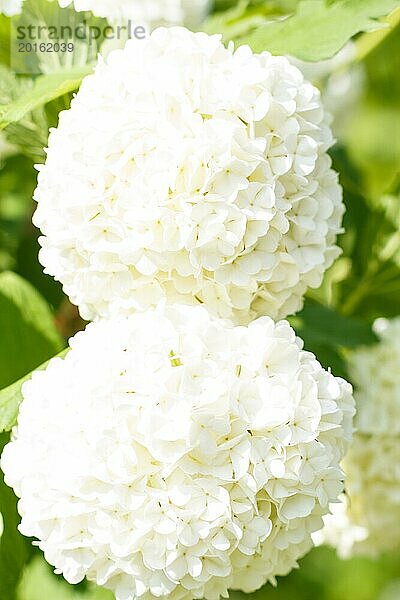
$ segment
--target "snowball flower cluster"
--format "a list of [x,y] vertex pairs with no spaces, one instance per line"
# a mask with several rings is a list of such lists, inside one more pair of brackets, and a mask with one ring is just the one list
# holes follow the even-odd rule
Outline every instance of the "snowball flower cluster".
[[380,340],[378,344],[372,347],[357,349],[351,356],[349,366],[351,376],[356,388],[355,396],[357,407],[356,432],[353,444],[344,463],[346,475],[346,502],[337,519],[335,515],[328,517],[321,540],[336,547],[342,556],[349,556],[353,554],[375,554],[400,548],[400,317],[391,321],[380,319],[376,322],[374,328]]
[[37,538],[48,562],[72,584],[87,578],[114,591],[118,600],[157,597],[219,599],[230,588],[251,592],[266,582],[290,571],[311,546],[311,533],[322,526],[321,517],[343,489],[343,474],[339,465],[351,437],[353,405],[351,386],[323,369],[313,355],[302,350],[302,344],[286,321],[275,323],[265,316],[244,327],[213,318],[203,307],[168,306],[127,317],[93,323],[71,340],[71,349],[65,359],[54,358],[45,371],[37,371],[23,387],[24,398],[16,428],[1,460],[6,479],[20,498],[21,533]]
[[183,28],[158,29],[144,41],[134,40],[99,63],[94,74],[85,79],[71,109],[60,114],[59,127],[50,133],[46,164],[41,166],[35,198],[39,202],[33,221],[42,230],[40,259],[47,272],[63,283],[65,291],[87,320],[148,309],[165,296],[171,301],[206,304],[215,314],[244,322],[261,313],[280,319],[300,309],[306,288],[319,286],[325,270],[339,254],[335,238],[341,230],[343,207],[341,189],[327,153],[332,141],[317,91],[285,57],[274,57],[266,52],[255,56],[248,47],[224,48],[219,37],[190,32]]

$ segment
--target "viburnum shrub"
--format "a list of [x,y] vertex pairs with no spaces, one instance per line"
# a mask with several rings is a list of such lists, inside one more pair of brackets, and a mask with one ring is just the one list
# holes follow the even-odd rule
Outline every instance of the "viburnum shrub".
[[376,554],[400,548],[400,372],[400,318],[390,320],[378,319],[375,324],[375,330],[381,341],[373,347],[361,348],[352,353],[349,360],[350,373],[355,385],[355,396],[357,407],[357,415],[355,421],[356,432],[353,443],[344,463],[346,475],[346,496],[342,505],[333,511],[333,515],[326,517],[326,526],[317,539],[335,546],[341,556],[347,557],[353,554]]
[[24,386],[18,425],[1,458],[6,480],[20,498],[21,533],[37,539],[47,561],[72,584],[87,578],[114,591],[118,600],[155,597],[219,599],[231,588],[250,592],[279,575],[286,575],[312,546],[311,533],[322,526],[322,517],[343,489],[343,473],[339,465],[352,435],[353,398],[350,384],[324,370],[314,356],[302,349],[302,343],[286,321],[276,323],[264,316],[244,328],[213,317],[202,307],[160,306],[154,311],[92,323],[70,341],[71,349],[65,359],[54,358],[45,371],[37,371]]
[[[215,600],[250,593],[289,574],[277,596],[299,600],[343,597],[343,576],[353,565],[340,565],[333,552],[311,552],[304,570],[291,572],[314,545],[329,542],[341,556],[392,553],[346,581],[346,598],[396,596],[396,555],[400,548],[400,469],[399,338],[400,224],[397,133],[399,0],[267,0],[0,0],[0,599],[69,598],[83,590],[85,600],[114,597],[118,600]],[[268,586],[255,596],[275,596]]]
[[98,64],[95,74],[85,79],[70,109],[60,114],[59,126],[50,133],[46,164],[40,167],[34,222],[42,230],[40,260],[47,272],[63,283],[65,293],[79,306],[82,316],[88,320],[147,309],[163,298],[188,303],[203,303],[215,314],[245,323],[261,313],[279,319],[300,310],[307,288],[320,286],[324,272],[340,253],[336,243],[344,211],[341,188],[327,152],[334,141],[320,102],[320,94],[286,58],[253,53],[248,46],[224,48],[218,35],[210,36],[180,28],[158,29],[144,41],[132,40]]

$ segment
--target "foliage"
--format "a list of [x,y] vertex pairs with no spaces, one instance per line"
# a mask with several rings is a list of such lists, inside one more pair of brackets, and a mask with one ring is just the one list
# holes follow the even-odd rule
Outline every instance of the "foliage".
[[22,92],[15,101],[10,102],[2,107],[0,115],[0,129],[3,129],[12,123],[18,122],[35,109],[46,104],[51,101],[77,89],[83,77],[91,72],[91,66],[89,65],[84,67],[80,67],[40,76],[34,81],[32,87]]
[[[14,273],[4,271],[0,276],[0,329],[1,333],[0,356],[0,389],[29,372],[62,348],[62,341],[55,327],[50,308],[33,286]],[[32,549],[28,540],[24,539],[16,530],[19,519],[16,508],[16,499],[11,489],[4,484],[0,474],[0,508],[3,515],[5,528],[0,541],[0,598],[14,600],[16,587],[23,568],[32,555]],[[17,395],[0,391],[0,431],[9,428],[15,420]],[[0,437],[0,447],[2,448],[8,439],[3,433]]]
[[53,317],[47,304],[32,285],[13,272],[2,272],[0,276],[0,325],[2,333],[2,343],[0,351],[0,380],[2,387],[6,386],[30,371],[62,349],[62,342],[54,324]]
[[249,44],[257,52],[267,49],[274,54],[288,54],[304,60],[313,61],[328,59],[338,52],[350,38],[362,31],[368,31],[379,26],[376,19],[387,14],[398,6],[398,2],[394,0],[337,0],[329,3],[324,0],[301,0],[294,14],[285,19],[266,24],[239,41]]
[[344,350],[362,345],[374,344],[376,337],[368,323],[357,318],[342,315],[331,308],[318,303],[309,299],[300,313],[290,319],[298,335],[303,339],[306,349],[313,352],[324,367],[331,368],[336,375],[348,378],[344,357]]

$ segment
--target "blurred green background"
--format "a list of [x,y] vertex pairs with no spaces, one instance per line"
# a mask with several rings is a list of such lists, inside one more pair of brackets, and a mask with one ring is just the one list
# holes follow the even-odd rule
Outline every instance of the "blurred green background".
[[[371,326],[376,317],[400,316],[400,14],[400,8],[389,18],[390,27],[373,33],[359,35],[354,41],[351,57],[320,69],[306,69],[325,92],[326,101],[334,115],[333,125],[338,141],[332,152],[333,163],[341,175],[347,210],[344,223],[346,231],[339,240],[344,253],[327,274],[321,288],[308,295],[304,311],[291,320],[308,349],[315,352],[322,363],[336,374],[346,376],[346,352],[354,347],[375,342]],[[76,310],[68,301],[59,285],[43,273],[38,260],[38,233],[31,223],[36,175],[34,163],[43,161],[42,147],[46,144],[48,127],[56,124],[59,111],[69,105],[72,96],[69,92],[26,114],[21,121],[9,125],[0,139],[0,390],[33,369],[63,348],[69,336],[84,326]],[[258,600],[400,600],[400,552],[381,557],[340,561],[330,548],[317,548],[300,562],[300,569],[280,580],[277,588],[267,586],[251,596]],[[0,600],[106,600],[111,595],[88,584],[72,587],[54,575],[37,549],[17,532],[16,498],[0,479],[0,511],[4,516],[5,530],[0,542]],[[296,2],[290,0],[239,2],[219,0],[206,29],[239,36],[275,15],[283,15],[295,8]],[[7,49],[7,20],[0,16],[0,106],[9,104],[28,83],[23,77],[17,80],[9,68]],[[3,433],[0,437],[1,448],[9,437]]]

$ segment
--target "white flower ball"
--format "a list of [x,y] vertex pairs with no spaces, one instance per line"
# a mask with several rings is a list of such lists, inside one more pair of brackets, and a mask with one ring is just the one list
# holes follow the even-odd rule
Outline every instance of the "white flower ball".
[[345,516],[329,517],[322,533],[321,541],[336,547],[340,555],[347,557],[356,554],[376,555],[386,551],[400,549],[400,317],[391,321],[380,319],[375,323],[375,330],[381,340],[377,345],[356,350],[352,353],[349,363],[350,373],[356,388],[355,395],[357,408],[356,431],[353,444],[344,463],[346,475],[346,491]]
[[71,340],[71,349],[65,359],[54,358],[45,371],[39,371],[23,386],[23,399],[17,427],[3,453],[2,466],[7,481],[18,495],[22,534],[37,538],[48,562],[72,584],[87,578],[114,591],[118,600],[158,597],[219,599],[231,588],[250,592],[279,575],[286,575],[312,546],[311,533],[322,526],[321,517],[343,489],[343,474],[339,465],[352,434],[353,400],[351,386],[323,369],[313,355],[302,350],[302,344],[286,321],[275,323],[266,316],[243,328],[212,317],[203,307],[173,306],[132,316],[93,323]]
[[210,0],[58,0],[61,7],[66,7],[72,5],[76,11],[91,11],[97,16],[106,18],[111,21],[121,21],[132,20],[136,25],[145,24],[151,27],[156,25],[165,24],[198,24],[204,19],[210,7]]
[[225,49],[218,36],[190,32],[182,28],[159,29],[144,41],[130,40],[124,49],[111,53],[106,63],[100,60],[95,74],[86,78],[70,110],[61,113],[59,127],[50,133],[46,165],[40,167],[39,180],[35,195],[38,205],[33,221],[42,231],[40,259],[47,272],[63,283],[64,289],[86,319],[128,313],[154,306],[161,298],[188,303],[202,303],[219,316],[246,321],[261,313],[278,319],[299,310],[307,287],[319,287],[325,270],[340,253],[335,243],[344,210],[341,190],[327,151],[333,140],[325,120],[318,91],[283,57],[272,57],[268,52],[255,56],[248,47]]

